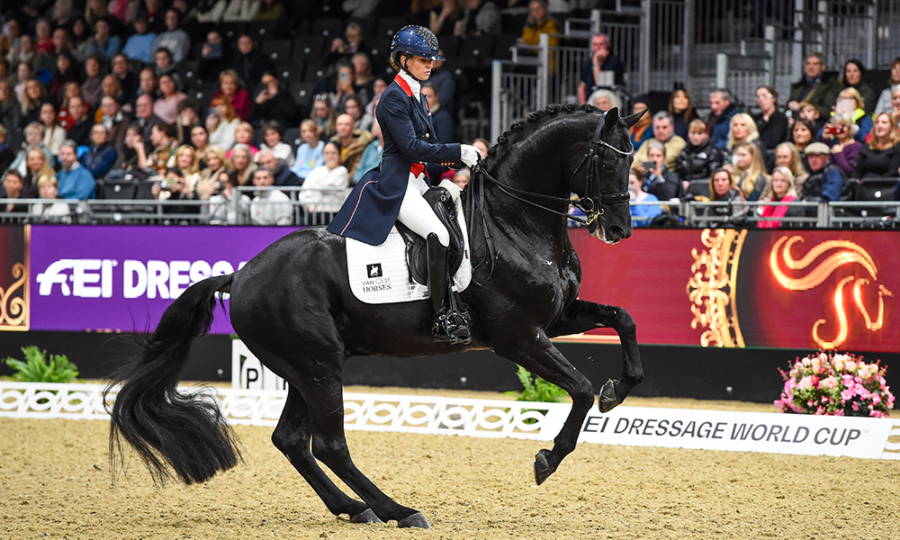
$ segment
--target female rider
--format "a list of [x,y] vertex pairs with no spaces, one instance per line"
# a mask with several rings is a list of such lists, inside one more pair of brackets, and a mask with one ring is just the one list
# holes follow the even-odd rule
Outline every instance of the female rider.
[[[449,234],[422,195],[428,188],[431,181],[425,171],[425,163],[438,163],[443,166],[476,166],[480,154],[475,147],[455,143],[443,144],[436,140],[427,102],[420,94],[421,84],[430,76],[434,60],[445,60],[440,54],[438,41],[431,31],[419,26],[407,26],[396,33],[392,41],[390,60],[399,73],[382,95],[376,115],[384,137],[384,150],[381,166],[363,176],[328,227],[330,232],[377,246],[385,241],[396,220],[427,240],[429,282],[435,314],[432,331],[437,341],[465,344],[470,341],[468,313],[450,309],[451,284],[448,261]],[[457,201],[460,189],[447,179],[439,184]]]

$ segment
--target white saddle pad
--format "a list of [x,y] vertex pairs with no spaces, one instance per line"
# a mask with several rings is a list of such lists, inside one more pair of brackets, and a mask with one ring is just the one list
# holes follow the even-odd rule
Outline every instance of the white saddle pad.
[[[350,238],[346,239],[347,260],[351,290],[356,298],[365,303],[376,304],[408,302],[430,298],[430,291],[428,287],[411,280],[407,264],[405,241],[394,227],[384,243],[377,246],[373,246]],[[468,235],[463,213],[458,211],[457,217],[465,242],[464,257],[460,267],[453,277],[454,289],[461,292],[466,289],[471,280],[472,271]]]

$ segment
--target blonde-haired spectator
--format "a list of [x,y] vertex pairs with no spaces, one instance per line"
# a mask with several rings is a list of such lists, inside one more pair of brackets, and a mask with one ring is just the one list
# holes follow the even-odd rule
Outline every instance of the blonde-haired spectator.
[[[771,179],[759,201],[787,203],[794,201],[798,198],[794,176],[791,170],[786,167],[777,167],[772,171]],[[803,207],[766,205],[760,208],[760,217],[765,218],[803,217],[805,213]],[[781,228],[782,222],[775,220],[762,220],[757,222],[757,228]]]
[[56,177],[42,177],[38,182],[38,191],[41,199],[48,202],[34,203],[31,208],[31,215],[38,217],[43,221],[50,222],[69,223],[71,220],[70,215],[71,213],[69,205],[65,202],[58,199],[58,189]]

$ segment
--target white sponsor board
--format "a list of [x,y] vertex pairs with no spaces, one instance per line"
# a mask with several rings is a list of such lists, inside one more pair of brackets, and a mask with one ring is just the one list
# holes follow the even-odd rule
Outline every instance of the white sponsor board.
[[[900,459],[900,420],[649,408],[620,406],[604,416],[592,409],[582,428],[579,440],[590,443],[714,450],[838,456],[873,459]],[[537,403],[424,396],[344,394],[345,429],[356,430],[458,435],[485,438],[514,438],[549,441],[557,435],[570,408],[568,404]],[[115,398],[115,390],[111,393],[109,402],[104,402],[101,385],[24,383],[0,382],[0,417],[29,418],[109,419],[105,409]],[[217,403],[230,423],[269,426],[276,425],[286,398],[285,391],[231,389],[210,389],[209,399]],[[181,392],[196,392],[197,388],[181,388]]]

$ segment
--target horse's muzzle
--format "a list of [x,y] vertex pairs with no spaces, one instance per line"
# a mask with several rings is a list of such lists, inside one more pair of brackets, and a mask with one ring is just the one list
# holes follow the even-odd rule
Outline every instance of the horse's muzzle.
[[622,240],[631,236],[631,228],[626,229],[617,225],[613,225],[601,228],[601,239],[608,244],[615,244]]

